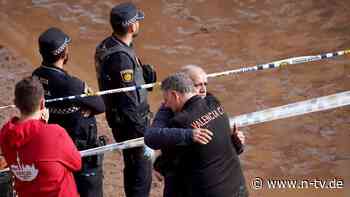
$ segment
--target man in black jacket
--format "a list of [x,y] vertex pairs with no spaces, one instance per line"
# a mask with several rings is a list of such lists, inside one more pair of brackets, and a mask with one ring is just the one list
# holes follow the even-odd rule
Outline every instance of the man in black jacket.
[[[103,97],[107,108],[106,113],[106,118],[109,125],[112,129],[114,139],[118,142],[132,139],[144,136],[144,131],[149,125],[149,105],[147,99],[147,89],[137,88],[146,83],[152,83],[156,81],[156,74],[152,67],[141,63],[132,46],[133,38],[139,34],[140,22],[144,17],[143,13],[136,8],[134,4],[130,3],[123,3],[114,7],[111,11],[110,18],[113,34],[105,39],[97,46],[95,55],[97,76],[99,84],[100,90],[105,90],[136,86],[136,90],[132,91],[106,95]],[[124,186],[126,197],[148,197],[151,186],[151,161],[144,157],[145,147],[138,147],[130,149],[123,150],[124,168]]]
[[[77,78],[70,75],[62,68],[68,62],[68,46],[71,40],[69,36],[57,28],[50,28],[42,33],[39,38],[39,49],[43,60],[41,66],[34,70],[33,76],[37,76],[43,85],[45,92],[45,100],[56,98],[82,94],[91,91],[86,83]],[[98,96],[93,97],[88,97],[71,100],[61,101],[46,103],[46,106],[49,110],[49,123],[54,123],[58,124],[67,130],[70,136],[79,150],[83,150],[96,147],[99,145],[97,137],[97,129],[96,120],[94,115],[105,112],[105,107],[102,98]],[[81,197],[103,197],[103,183],[102,160],[102,156],[90,156],[83,159],[82,170],[74,174],[78,189]]]
[[244,178],[237,153],[232,147],[230,137],[231,132],[228,118],[220,104],[215,98],[208,95],[206,99],[202,98],[195,93],[193,81],[186,75],[182,73],[177,73],[165,79],[162,83],[162,87],[165,106],[171,108],[172,112],[176,112],[175,116],[172,120],[172,126],[176,128],[205,128],[213,132],[212,140],[206,145],[194,143],[192,145],[174,149],[178,154],[176,165],[177,174],[179,179],[177,183],[182,183],[183,192],[182,196],[200,197],[243,197],[248,196],[246,189]]
[[[206,133],[203,128],[201,132],[197,129],[193,129],[169,128],[171,123],[170,121],[174,115],[171,109],[167,108],[162,105],[156,114],[152,124],[151,128],[147,128],[145,135],[145,143],[150,147],[156,150],[161,150],[161,155],[157,158],[154,166],[157,172],[161,173],[164,179],[164,197],[168,197],[179,196],[179,192],[181,191],[181,187],[176,187],[176,171],[175,173],[170,169],[173,161],[177,159],[171,158],[177,154],[172,152],[172,148],[178,146],[186,146],[194,143],[203,143],[196,138],[207,140],[209,136],[202,135]],[[207,75],[201,67],[194,65],[189,65],[182,67],[180,71],[189,75],[194,84],[195,93],[203,98],[208,99],[212,99],[214,96],[207,92]],[[243,151],[245,140],[245,135],[234,126],[231,137],[232,145],[237,154],[241,154]]]

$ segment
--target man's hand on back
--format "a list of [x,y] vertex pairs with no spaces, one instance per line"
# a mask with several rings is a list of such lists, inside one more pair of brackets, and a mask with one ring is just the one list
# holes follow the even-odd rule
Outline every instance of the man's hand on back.
[[208,144],[212,139],[213,133],[207,129],[197,128],[198,129],[193,129],[192,134],[192,136],[193,142],[201,144]]

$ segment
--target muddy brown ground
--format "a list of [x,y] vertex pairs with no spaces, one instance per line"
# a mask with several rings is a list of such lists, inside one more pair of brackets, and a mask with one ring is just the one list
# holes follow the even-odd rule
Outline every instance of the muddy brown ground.
[[[295,56],[316,54],[350,48],[350,2],[345,0],[328,1],[324,0],[307,0],[303,1],[285,0],[157,0],[135,0],[134,2],[145,12],[146,18],[141,25],[141,33],[135,42],[137,51],[143,62],[154,64],[158,71],[161,79],[186,64],[197,64],[203,66],[208,73],[233,69]],[[343,189],[294,189],[254,190],[249,186],[252,197],[279,196],[308,196],[312,197],[335,196],[350,197],[349,180],[350,182],[349,106],[336,109],[242,128],[247,136],[247,148],[241,158],[248,185],[256,177],[276,179],[342,179],[345,184]],[[112,6],[121,1],[113,0],[100,1],[90,0],[43,0],[21,1],[0,0],[0,78],[1,86],[0,105],[12,104],[13,84],[23,76],[29,74],[33,68],[40,64],[40,57],[37,48],[37,36],[50,26],[58,26],[72,36],[71,60],[66,68],[70,73],[83,79],[96,89],[96,82],[93,55],[96,44],[111,33],[108,21],[108,14]],[[282,69],[263,71],[219,78],[210,80],[209,90],[219,97],[228,113],[232,116],[339,92],[350,89],[350,56],[344,56],[329,60],[291,66]],[[105,196],[123,196],[122,169],[122,158],[118,152],[106,154],[105,167]],[[156,91],[149,96],[153,112],[158,108],[162,96]],[[154,181],[152,191],[152,197],[161,196],[162,183]],[[102,115],[98,117],[100,132],[111,136]],[[15,111],[5,110],[0,112],[0,126]]]

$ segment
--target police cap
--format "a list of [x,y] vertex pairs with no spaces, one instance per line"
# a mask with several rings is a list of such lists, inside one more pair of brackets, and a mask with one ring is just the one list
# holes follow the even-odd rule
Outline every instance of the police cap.
[[144,14],[142,11],[138,10],[134,4],[130,3],[122,3],[112,8],[111,13],[111,22],[115,24],[120,24],[124,26],[127,26],[140,20],[144,19]]
[[41,54],[59,55],[61,53],[62,53],[69,43],[70,43],[71,39],[69,36],[59,29],[54,27],[51,27],[40,35],[39,40],[39,49]]

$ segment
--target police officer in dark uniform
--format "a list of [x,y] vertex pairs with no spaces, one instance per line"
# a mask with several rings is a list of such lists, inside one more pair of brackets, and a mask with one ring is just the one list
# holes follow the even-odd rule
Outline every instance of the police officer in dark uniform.
[[172,127],[177,128],[205,128],[212,131],[213,135],[211,141],[204,145],[196,143],[183,147],[171,149],[177,153],[172,155],[177,162],[172,162],[177,173],[177,179],[175,183],[182,190],[181,196],[184,197],[244,197],[248,196],[242,171],[237,153],[232,147],[232,143],[230,139],[231,131],[229,124],[229,120],[218,100],[210,94],[204,99],[194,93],[194,85],[192,80],[185,74],[181,73],[177,73],[165,79],[162,83],[162,87],[165,107],[169,107],[172,111],[176,113],[171,122]]
[[[149,90],[138,88],[141,84],[152,83],[156,81],[156,74],[152,66],[143,64],[136,55],[132,45],[133,38],[139,34],[139,21],[143,19],[144,15],[131,3],[123,3],[116,6],[111,10],[110,21],[113,30],[113,34],[105,39],[97,46],[95,56],[97,76],[99,84],[100,90],[114,89],[133,86],[137,87],[135,91],[124,92],[120,93],[106,95],[103,97],[106,105],[106,118],[109,125],[112,129],[114,139],[118,142],[145,136],[144,131],[149,125],[149,105],[147,99],[147,91],[151,91]],[[125,193],[127,197],[148,197],[151,185],[151,161],[144,157],[145,147],[140,147],[123,150],[124,166],[124,181]]]
[[[91,91],[87,85],[79,79],[68,74],[62,67],[68,62],[68,46],[71,40],[69,36],[57,28],[50,28],[42,33],[39,38],[39,48],[43,60],[41,66],[34,70],[33,75],[38,77],[43,85],[45,92],[45,100],[74,95],[79,95]],[[94,115],[102,113],[106,110],[101,97],[91,97],[79,98],[74,100],[70,100],[46,103],[46,106],[49,110],[49,123],[54,123],[58,124],[66,129],[79,150],[83,150],[99,146],[99,142],[97,138],[97,127]],[[103,189],[102,156],[90,156],[83,159],[82,170],[74,174],[78,189],[81,197],[103,197]]]

